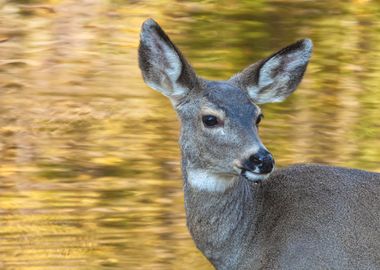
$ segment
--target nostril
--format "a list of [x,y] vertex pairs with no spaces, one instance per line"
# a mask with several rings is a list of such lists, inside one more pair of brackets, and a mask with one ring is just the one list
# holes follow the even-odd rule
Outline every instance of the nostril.
[[263,159],[262,159],[259,157],[255,155],[252,155],[249,157],[249,161],[254,164],[257,165],[261,165],[263,163]]
[[270,155],[268,155],[264,160],[262,165],[261,168],[263,172],[264,173],[268,173],[272,171],[274,167],[274,161],[272,156]]

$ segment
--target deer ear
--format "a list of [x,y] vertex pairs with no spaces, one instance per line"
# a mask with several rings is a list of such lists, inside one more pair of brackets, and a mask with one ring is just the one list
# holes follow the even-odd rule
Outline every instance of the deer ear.
[[231,83],[247,91],[251,99],[258,104],[282,101],[295,91],[298,85],[301,81],[312,52],[312,42],[308,39],[304,39],[284,48],[271,56],[259,62],[248,67],[241,72],[233,76],[229,81]]
[[139,57],[139,65],[145,82],[152,88],[160,92],[171,99],[173,104],[177,104],[182,98],[186,96],[191,89],[195,88],[198,81],[194,71],[180,52],[161,28],[153,19],[148,19],[143,23],[140,36]]

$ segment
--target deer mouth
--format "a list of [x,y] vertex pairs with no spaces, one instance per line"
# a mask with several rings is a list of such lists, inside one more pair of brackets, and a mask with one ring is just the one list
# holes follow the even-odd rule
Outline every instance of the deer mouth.
[[256,183],[262,182],[264,180],[268,178],[273,171],[273,168],[270,172],[266,172],[262,173],[258,169],[252,168],[252,169],[247,166],[245,166],[241,163],[239,161],[235,161],[233,166],[234,172],[235,170],[235,175],[238,175],[244,179],[251,182]]
[[241,176],[249,181],[256,183],[260,182],[268,178],[270,174],[271,173],[262,174],[256,173],[250,170],[249,170],[242,168],[240,174]]

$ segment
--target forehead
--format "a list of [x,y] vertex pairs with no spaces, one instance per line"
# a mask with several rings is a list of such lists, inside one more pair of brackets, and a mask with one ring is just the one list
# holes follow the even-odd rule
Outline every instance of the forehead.
[[221,82],[208,82],[207,87],[204,92],[203,100],[204,106],[211,106],[215,109],[221,110],[225,112],[231,116],[236,115],[240,117],[245,116],[252,116],[260,112],[260,108],[256,105],[252,103],[248,96],[246,92],[234,86],[227,83]]

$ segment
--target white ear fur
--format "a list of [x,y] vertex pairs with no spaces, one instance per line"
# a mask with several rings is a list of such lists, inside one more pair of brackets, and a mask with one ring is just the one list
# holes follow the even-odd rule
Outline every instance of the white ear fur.
[[295,90],[302,79],[312,52],[312,42],[308,38],[297,42],[283,49],[259,63],[250,66],[230,79],[230,82],[236,84],[241,88],[245,89],[253,101],[258,104],[283,101],[287,97]]
[[142,72],[144,80],[150,87],[160,92],[171,99],[175,103],[181,98],[185,96],[193,88],[196,81],[196,76],[192,69],[180,52],[175,46],[157,23],[153,19],[148,19],[143,24],[140,36],[139,59],[140,68]]
[[[152,76],[144,76],[148,85],[154,89],[161,92],[165,95],[169,96],[176,90],[172,84],[177,81],[179,77],[182,70],[182,64],[177,54],[167,43],[163,42],[156,32],[151,30],[150,27],[156,25],[151,25],[152,21],[148,21],[144,23],[140,41],[142,45],[143,43],[150,51],[151,57],[149,60],[151,70],[156,70],[156,72],[160,72],[164,76],[159,76],[156,80],[152,80]],[[158,42],[160,47],[158,48],[154,48]]]

